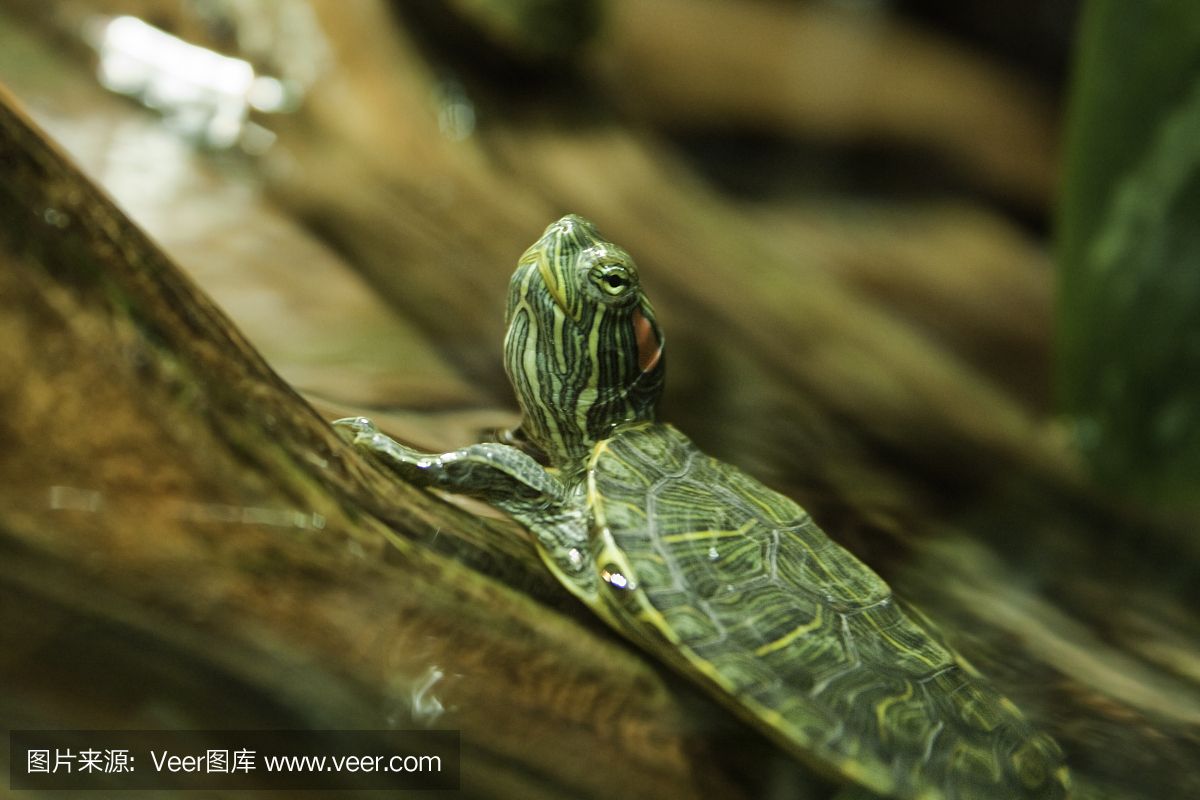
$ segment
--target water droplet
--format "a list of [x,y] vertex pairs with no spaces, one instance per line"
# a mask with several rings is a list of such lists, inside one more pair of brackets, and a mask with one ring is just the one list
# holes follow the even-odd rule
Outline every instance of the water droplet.
[[615,565],[608,565],[602,569],[600,574],[602,579],[613,588],[623,590],[631,588],[629,581],[623,573],[621,573]]
[[445,677],[445,672],[435,665],[431,665],[425,672],[414,684],[410,697],[410,704],[413,721],[424,726],[432,725],[445,711],[444,705],[433,693],[433,687]]
[[69,215],[52,207],[47,207],[43,212],[43,220],[48,224],[59,229],[64,229],[69,225],[71,220]]
[[720,556],[719,552],[715,546],[711,546],[708,551],[707,555],[710,561],[714,561],[718,560]]

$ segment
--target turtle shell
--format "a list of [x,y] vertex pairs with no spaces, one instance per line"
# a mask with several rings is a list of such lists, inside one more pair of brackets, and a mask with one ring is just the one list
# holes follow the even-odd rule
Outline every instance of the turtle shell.
[[811,765],[884,794],[916,798],[1050,798],[1064,796],[1066,773],[1057,743],[1032,728],[1018,709],[939,641],[929,628],[899,607],[887,583],[855,557],[830,539],[800,506],[733,467],[703,454],[683,435],[669,425],[641,424],[624,428],[596,446],[587,473],[588,502],[592,508],[594,555],[603,585],[600,611],[628,636],[703,685],[709,692]]

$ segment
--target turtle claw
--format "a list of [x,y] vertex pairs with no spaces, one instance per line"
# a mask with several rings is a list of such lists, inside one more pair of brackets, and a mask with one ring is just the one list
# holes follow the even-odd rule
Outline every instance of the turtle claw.
[[366,441],[372,440],[379,432],[378,428],[369,418],[359,416],[357,417],[349,417],[336,420],[331,423],[337,432],[344,440],[353,445],[358,445]]

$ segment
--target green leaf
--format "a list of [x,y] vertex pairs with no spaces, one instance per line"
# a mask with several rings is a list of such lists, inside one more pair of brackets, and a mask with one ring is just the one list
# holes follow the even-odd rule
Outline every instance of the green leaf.
[[1059,310],[1057,380],[1061,407],[1073,419],[1079,445],[1098,480],[1145,501],[1192,510],[1200,508],[1200,4],[1192,0],[1152,0],[1136,3],[1095,0],[1086,8],[1068,138],[1067,179],[1059,223]]

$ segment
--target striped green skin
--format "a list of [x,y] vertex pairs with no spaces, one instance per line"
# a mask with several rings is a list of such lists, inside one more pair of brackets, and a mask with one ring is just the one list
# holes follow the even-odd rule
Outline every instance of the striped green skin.
[[[592,224],[572,214],[549,226],[542,238],[524,253],[511,280],[506,318],[505,367],[522,409],[521,432],[561,470],[578,473],[596,440],[606,437],[616,423],[651,419],[664,382],[664,361],[660,356],[663,340],[649,301],[641,291],[636,267],[626,251],[600,238]],[[639,327],[643,336],[641,348],[638,341]]]
[[887,795],[928,798],[1056,798],[1064,795],[1062,753],[1052,739],[1034,731],[1015,706],[974,673],[899,607],[886,583],[851,554],[830,540],[799,506],[732,467],[706,456],[671,426],[646,423],[622,428],[596,446],[585,478],[591,511],[592,557],[606,589],[599,593],[605,616],[643,646],[663,656],[803,759]]
[[881,578],[826,536],[799,506],[731,467],[706,456],[678,431],[653,419],[664,376],[663,339],[631,258],[580,217],[568,216],[551,225],[522,257],[510,285],[504,360],[523,412],[519,435],[553,465],[547,470],[526,452],[504,443],[479,443],[445,455],[420,453],[385,436],[363,417],[335,422],[343,434],[411,483],[479,497],[508,512],[531,531],[545,564],[572,593],[623,634],[691,678],[786,748],[819,769],[891,797],[931,799],[1062,798],[1068,778],[1056,743],[1031,728],[1019,711],[899,607]]
[[[1014,705],[966,668],[925,629],[899,609],[884,581],[825,535],[796,504],[731,467],[707,457],[674,428],[652,422],[663,379],[663,358],[639,345],[632,316],[636,309],[648,319],[659,351],[663,340],[628,253],[601,238],[594,226],[576,216],[555,222],[521,259],[510,285],[505,362],[523,412],[522,431],[560,469],[566,496],[585,506],[578,515],[502,503],[534,531],[545,561],[567,586],[624,634],[687,674],[798,755],[815,765],[885,794],[922,798],[1061,797],[1066,776],[1057,744],[1032,729]],[[596,278],[606,264],[619,268],[628,285],[619,297],[610,296]]]

